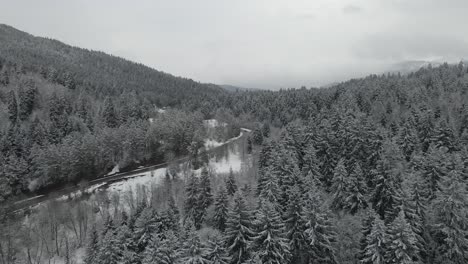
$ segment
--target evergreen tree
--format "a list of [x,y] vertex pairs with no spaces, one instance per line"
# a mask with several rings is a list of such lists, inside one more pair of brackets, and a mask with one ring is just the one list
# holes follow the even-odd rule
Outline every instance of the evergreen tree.
[[333,196],[333,200],[331,206],[335,210],[342,210],[346,205],[345,201],[348,196],[347,191],[346,191],[349,185],[348,177],[343,158],[338,163],[334,171],[334,175],[332,181],[331,192]]
[[16,123],[18,116],[18,106],[16,98],[16,96],[13,90],[12,89],[9,93],[8,98],[8,113],[10,121],[14,124],[15,123]]
[[20,120],[26,120],[32,112],[34,107],[34,103],[37,91],[36,90],[36,86],[35,88],[34,84],[30,84],[26,91],[21,91],[19,94],[20,105],[19,110],[19,116]]
[[170,222],[170,226],[172,230],[172,231],[176,232],[179,230],[180,220],[180,214],[179,209],[172,195],[171,195],[168,200],[167,205],[168,207],[166,211],[166,214]]
[[403,125],[400,130],[398,141],[398,143],[400,146],[403,152],[403,154],[406,160],[409,161],[413,153],[417,150],[418,146],[418,138],[416,132],[413,127],[413,123],[412,119],[407,119],[405,123]]
[[207,167],[203,167],[201,172],[200,183],[200,195],[199,200],[200,198],[200,204],[201,208],[205,210],[213,203],[213,199],[211,191],[211,185],[210,174],[208,171]]
[[371,231],[369,235],[367,236],[366,245],[363,253],[361,262],[364,264],[385,264],[391,262],[386,262],[385,254],[387,253],[386,246],[387,241],[385,227],[383,220],[381,220],[379,216],[374,216],[373,219],[374,219]]
[[222,238],[220,236],[216,235],[217,236],[211,237],[208,241],[208,245],[206,258],[210,261],[211,264],[225,264],[229,263],[229,259],[227,256],[226,248],[224,246],[224,242]]
[[[173,232],[166,232],[168,233],[154,235],[151,243],[145,250],[143,259],[142,264],[150,264],[154,263],[163,264],[173,264],[178,263],[182,254],[178,246],[179,244],[178,239]],[[160,237],[162,236],[166,237],[163,239]]]
[[438,196],[434,202],[435,223],[434,228],[434,239],[437,244],[437,252],[436,263],[454,263],[459,264],[468,262],[468,211],[467,213],[468,195],[466,185],[461,179],[459,172],[454,170],[448,176],[443,178]]
[[87,245],[85,258],[84,259],[84,263],[87,264],[93,264],[97,262],[97,257],[99,250],[99,238],[97,230],[95,225],[94,224],[89,235],[88,245]]
[[234,264],[238,264],[242,263],[248,259],[250,254],[248,247],[254,235],[252,228],[252,217],[250,212],[247,208],[244,198],[240,194],[236,194],[233,205],[229,211],[228,216],[228,220],[226,224],[225,240],[228,253],[230,259],[230,263]]
[[402,210],[389,227],[386,236],[387,241],[386,248],[386,253],[385,258],[387,263],[414,263],[413,261],[417,260],[419,252],[418,252],[416,236],[412,229],[410,224],[406,221],[405,216]]
[[366,193],[366,186],[364,180],[363,181],[364,176],[360,165],[357,162],[353,171],[349,176],[347,190],[347,196],[345,199],[345,206],[348,211],[352,214],[356,214],[359,210],[367,207],[367,203],[365,195]]
[[259,180],[258,186],[262,186],[259,193],[259,197],[273,204],[277,204],[280,199],[280,192],[278,184],[278,180],[276,175],[272,174],[270,170],[267,170],[263,172],[260,172],[261,176]]
[[305,147],[304,162],[302,169],[303,174],[306,178],[310,180],[315,179],[321,179],[322,177],[321,173],[320,172],[320,165],[319,161],[316,156],[316,151],[314,147],[311,146],[306,148]]
[[107,232],[102,240],[102,242],[100,245],[96,263],[103,264],[115,264],[119,263],[120,259],[120,253],[118,246],[118,241],[115,236],[113,232]]
[[184,205],[185,217],[185,219],[189,218],[193,220],[195,225],[195,226],[199,226],[202,224],[197,220],[201,220],[199,218],[201,214],[200,214],[198,210],[200,209],[199,204],[199,181],[197,177],[193,174],[191,174],[185,187],[185,193],[186,197]]
[[257,213],[255,222],[257,235],[253,239],[251,247],[263,263],[279,264],[288,262],[290,253],[289,248],[288,241],[285,237],[285,232],[283,223],[279,213],[267,202],[262,202],[261,206]]
[[197,233],[192,230],[189,234],[188,239],[184,243],[181,253],[182,254],[181,263],[192,264],[207,264],[211,261],[206,257],[207,253],[207,249],[205,245],[201,242],[199,237]]
[[118,122],[116,113],[113,101],[109,98],[107,98],[104,103],[103,109],[102,116],[104,123],[107,127],[114,128],[118,126]]
[[369,237],[372,231],[372,227],[375,220],[375,218],[376,214],[370,209],[365,216],[362,221],[361,236],[359,243],[360,250],[359,251],[358,259],[364,264],[366,264],[370,262],[368,261],[364,261],[366,258],[366,252],[367,244],[369,240]]
[[323,212],[319,207],[319,204],[323,203],[316,194],[309,193],[309,197],[307,202],[307,206],[305,212],[305,220],[306,222],[305,227],[306,229],[304,233],[309,245],[309,263],[313,263],[336,264],[336,258],[334,246],[336,239],[336,234],[327,212]]
[[291,263],[304,263],[307,258],[307,254],[303,253],[308,250],[308,245],[304,234],[305,230],[305,225],[303,205],[302,196],[298,187],[295,187],[291,192],[289,199],[289,203],[288,208],[285,219],[286,231],[287,231],[286,236],[289,241],[289,246],[291,254]]
[[228,178],[226,180],[226,186],[227,192],[229,196],[233,196],[237,191],[237,187],[238,189],[232,168],[230,168],[230,170]]
[[218,192],[218,193],[215,200],[214,215],[213,217],[214,227],[218,229],[223,232],[225,231],[228,214],[229,207],[228,204],[229,203],[228,198],[227,191],[223,188],[221,188]]
[[382,219],[385,219],[391,222],[398,212],[401,201],[401,195],[402,163],[401,164],[402,158],[398,148],[392,142],[388,142],[382,146],[383,151],[382,151],[380,159],[377,164],[377,168],[373,171],[374,177],[374,191],[372,195],[372,202],[374,210],[380,215]]
[[442,147],[446,148],[449,152],[457,151],[458,149],[456,140],[455,135],[451,127],[444,121],[440,121],[436,126],[432,135],[432,137],[431,141],[434,145],[434,146],[438,148]]

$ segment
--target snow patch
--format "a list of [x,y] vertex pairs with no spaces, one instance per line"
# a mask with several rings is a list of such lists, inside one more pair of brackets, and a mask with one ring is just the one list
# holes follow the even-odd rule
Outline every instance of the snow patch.
[[219,122],[218,120],[214,119],[208,119],[203,121],[205,125],[206,126],[210,128],[214,128],[219,126],[223,126],[223,127],[227,126],[227,123],[223,122]]
[[124,192],[130,190],[135,190],[137,186],[141,185],[142,186],[150,186],[153,184],[158,184],[165,177],[166,171],[166,167],[158,169],[126,177],[126,179],[118,182],[112,183],[109,185],[108,190],[114,192]]
[[118,164],[114,166],[114,168],[106,175],[112,175],[117,173],[120,172],[120,169]]
[[226,143],[225,142],[221,142],[211,139],[206,139],[204,143],[204,145],[205,149],[209,149],[217,147],[222,145]]

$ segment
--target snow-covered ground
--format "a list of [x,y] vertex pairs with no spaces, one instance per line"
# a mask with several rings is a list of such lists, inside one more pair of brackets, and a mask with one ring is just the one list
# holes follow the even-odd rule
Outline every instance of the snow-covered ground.
[[217,121],[219,120],[213,119],[203,120],[205,126],[209,127],[210,128],[214,128],[220,126],[227,126],[227,123],[221,122]]
[[109,185],[108,190],[112,192],[124,192],[130,190],[135,190],[137,186],[141,185],[142,186],[150,186],[154,184],[158,184],[164,179],[166,172],[166,168],[159,169],[126,177],[127,179],[116,182]]

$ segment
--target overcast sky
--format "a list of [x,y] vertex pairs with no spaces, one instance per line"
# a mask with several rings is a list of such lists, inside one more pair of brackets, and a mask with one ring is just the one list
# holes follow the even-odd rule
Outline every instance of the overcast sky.
[[468,57],[468,0],[306,0],[302,1],[290,0],[174,0],[160,1],[82,0],[78,1],[48,0],[0,0],[0,23],[5,23],[34,35],[54,38],[73,45],[95,50],[99,50],[133,60],[175,75],[192,78],[198,81],[251,87],[276,89],[282,87],[318,86],[345,79],[383,71],[398,62],[410,60],[443,60],[454,62]]

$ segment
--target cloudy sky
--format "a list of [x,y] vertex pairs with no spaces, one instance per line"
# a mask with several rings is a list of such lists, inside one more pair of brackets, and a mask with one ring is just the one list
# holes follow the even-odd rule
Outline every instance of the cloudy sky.
[[468,57],[468,0],[299,0],[174,0],[158,1],[88,0],[74,1],[52,0],[31,1],[17,0],[0,0],[1,12],[0,21],[35,35],[54,38],[73,45],[106,52],[136,61],[175,75],[192,78],[198,81],[251,87],[276,89],[281,87],[318,86],[367,74],[384,71],[403,61],[426,60],[455,62]]

